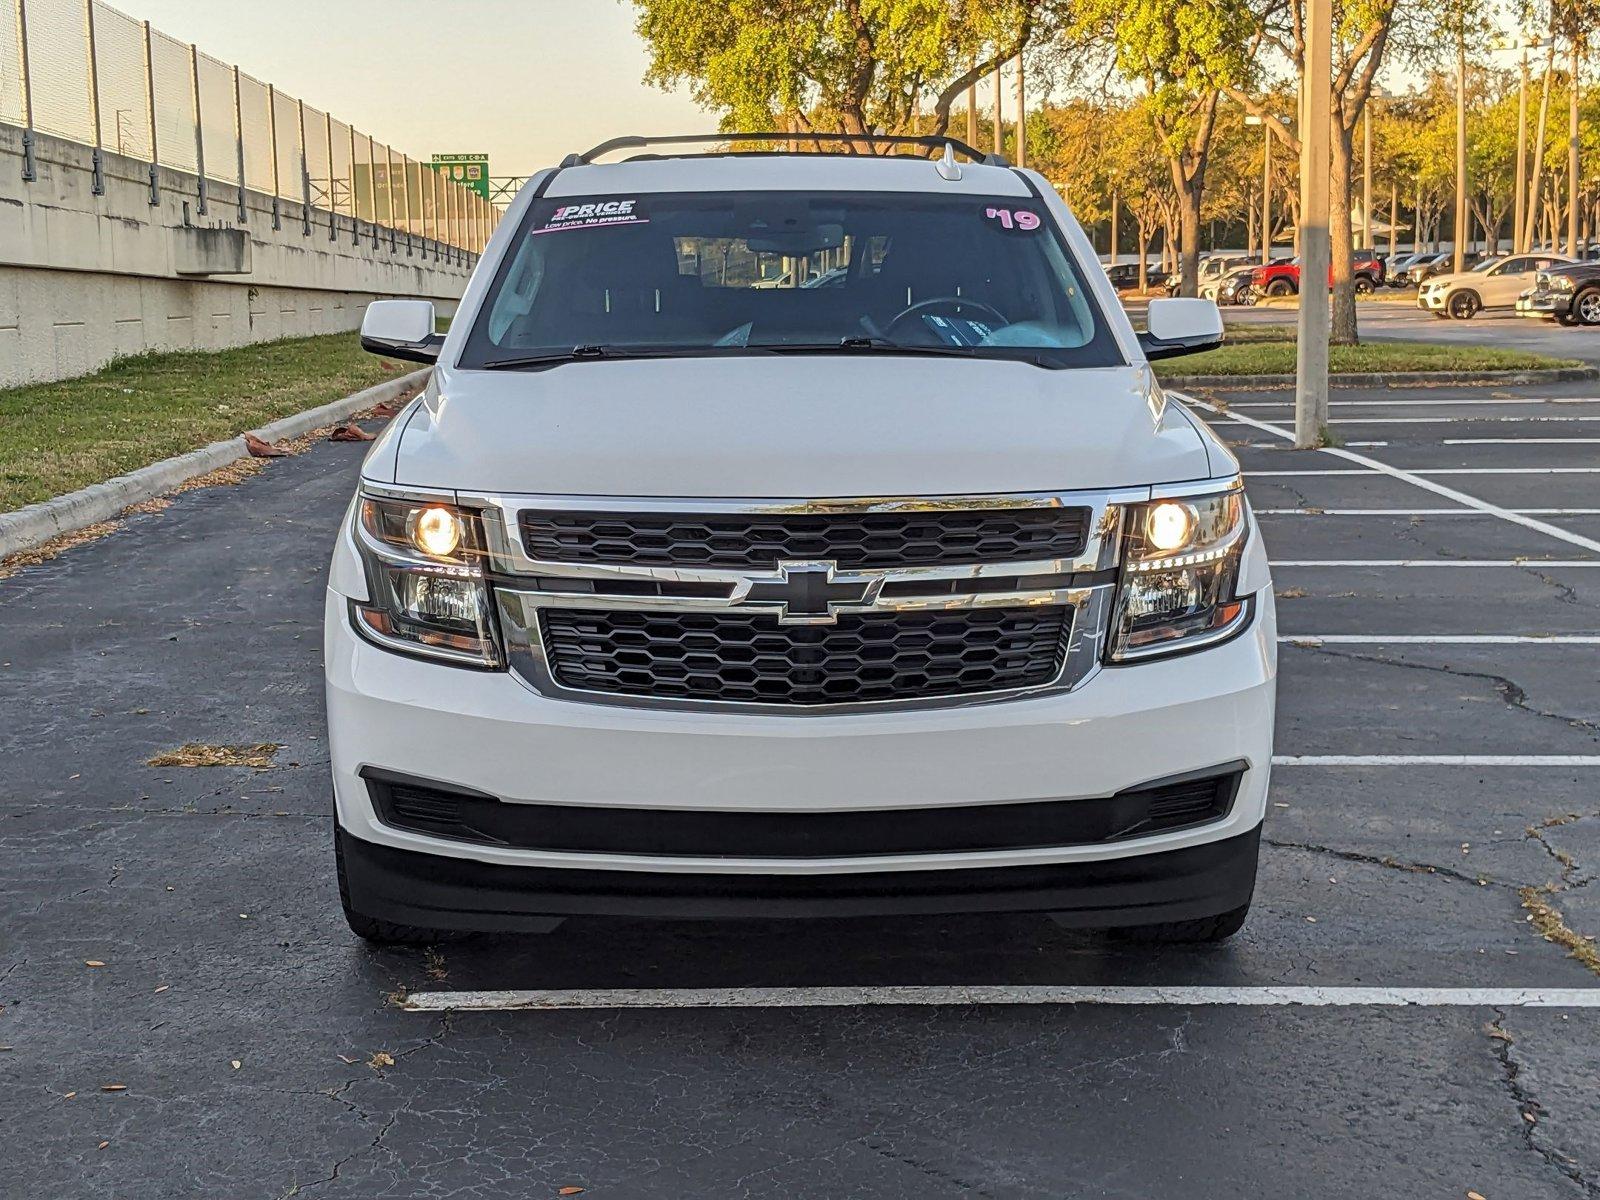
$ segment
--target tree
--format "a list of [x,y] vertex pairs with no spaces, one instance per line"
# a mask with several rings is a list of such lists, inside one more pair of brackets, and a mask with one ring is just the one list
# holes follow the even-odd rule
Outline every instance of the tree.
[[1248,10],[1237,0],[1083,0],[1079,8],[1080,29],[1103,39],[1110,46],[1118,70],[1144,87],[1144,110],[1169,166],[1177,207],[1181,281],[1179,294],[1192,297],[1197,291],[1200,215],[1219,102],[1223,88],[1249,86],[1255,69],[1247,50],[1252,25]]
[[[1401,7],[1400,0],[1333,0],[1334,59],[1331,92],[1333,119],[1330,220],[1332,228],[1333,313],[1330,340],[1341,345],[1357,342],[1352,250],[1351,192],[1355,134],[1397,24],[1411,10]],[[1293,65],[1296,81],[1304,80],[1304,0],[1251,0],[1255,24],[1255,47],[1276,49]],[[1265,120],[1292,154],[1299,156],[1300,140],[1277,114],[1269,112],[1259,98],[1234,85],[1226,93],[1250,112]],[[1303,281],[1302,294],[1314,296],[1313,281]]]
[[871,132],[902,133],[915,127],[939,135],[947,133],[953,107],[971,85],[1034,44],[1057,38],[1068,0],[726,0],[712,5],[701,0],[631,0],[639,12],[636,29],[650,49],[646,80],[664,88],[687,84],[697,102],[719,113],[723,130],[830,132],[852,135],[855,149],[869,150]]

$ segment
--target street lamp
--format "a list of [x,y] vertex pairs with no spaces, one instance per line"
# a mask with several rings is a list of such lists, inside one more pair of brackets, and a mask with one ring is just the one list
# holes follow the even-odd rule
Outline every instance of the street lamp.
[[1270,265],[1271,229],[1271,148],[1272,136],[1270,127],[1262,117],[1247,114],[1243,120],[1246,126],[1259,125],[1263,131],[1263,166],[1261,219],[1262,223],[1261,246],[1261,265]]

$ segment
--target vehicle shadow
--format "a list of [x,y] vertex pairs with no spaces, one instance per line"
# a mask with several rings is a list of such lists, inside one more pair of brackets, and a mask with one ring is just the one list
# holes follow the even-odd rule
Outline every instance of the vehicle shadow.
[[708,988],[934,985],[1228,983],[1261,974],[1250,969],[1249,930],[1224,946],[1154,946],[1127,942],[1101,932],[1061,929],[1041,913],[922,918],[684,922],[573,918],[548,934],[476,936],[418,951],[374,951],[417,958],[423,968],[417,990]]

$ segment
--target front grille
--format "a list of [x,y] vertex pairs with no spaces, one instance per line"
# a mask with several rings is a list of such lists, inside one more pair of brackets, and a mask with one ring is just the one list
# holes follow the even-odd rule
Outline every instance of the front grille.
[[1092,512],[1084,506],[953,511],[930,510],[827,514],[698,514],[523,511],[519,522],[526,551],[535,560],[580,564],[771,569],[780,561],[831,560],[842,568],[882,568],[999,563],[1072,558],[1084,551]]
[[368,786],[381,820],[392,827],[459,840],[533,850],[658,856],[795,858],[990,851],[1107,843],[1215,822],[1230,812],[1244,764],[1227,764],[1198,779],[1146,784],[1108,797],[930,808],[798,812],[673,810],[502,802],[494,797],[366,772]]
[[1070,620],[1064,607],[959,610],[927,614],[891,612],[841,616],[835,625],[780,625],[772,617],[739,614],[547,609],[541,612],[542,636],[551,673],[560,686],[616,695],[686,700],[795,705],[877,702],[991,692],[1049,684],[1060,673]]

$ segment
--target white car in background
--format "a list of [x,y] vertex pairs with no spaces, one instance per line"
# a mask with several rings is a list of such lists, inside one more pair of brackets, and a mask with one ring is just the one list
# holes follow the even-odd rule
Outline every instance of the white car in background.
[[[494,235],[443,338],[426,301],[373,302],[362,326],[367,348],[436,365],[425,392],[373,443],[334,551],[326,604],[326,678],[340,895],[352,930],[373,941],[428,941],[447,931],[547,929],[571,914],[704,918],[1025,911],[1165,941],[1218,941],[1240,928],[1253,891],[1272,753],[1277,637],[1267,557],[1228,445],[1161,389],[1148,360],[1214,347],[1223,333],[1216,306],[1200,299],[1151,300],[1146,333],[1134,333],[1080,225],[1045,178],[950,142],[904,138],[943,157],[716,153],[596,163],[605,151],[690,139],[621,139],[534,176]],[[825,287],[761,287],[777,267],[804,279],[821,263],[834,275]]]
[[1485,260],[1469,271],[1437,275],[1427,279],[1419,286],[1417,306],[1444,318],[1469,319],[1484,309],[1513,310],[1520,295],[1534,285],[1536,273],[1554,266],[1567,264],[1575,261],[1563,255],[1545,253],[1529,255],[1513,255]]

